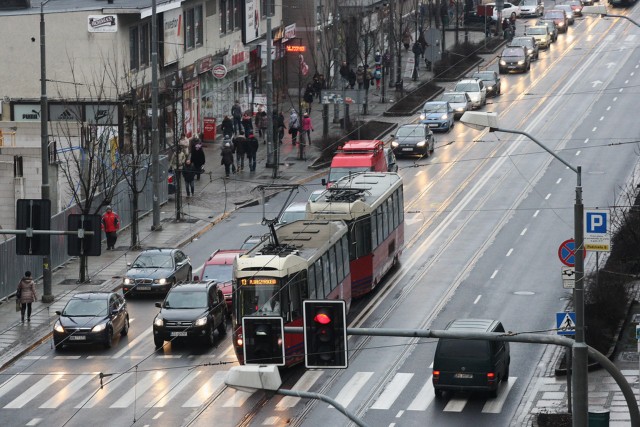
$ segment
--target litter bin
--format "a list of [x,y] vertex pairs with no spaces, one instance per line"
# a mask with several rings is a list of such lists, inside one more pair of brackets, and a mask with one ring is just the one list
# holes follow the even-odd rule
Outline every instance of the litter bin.
[[610,410],[600,407],[598,408],[590,409],[588,412],[588,427],[608,427],[610,418]]

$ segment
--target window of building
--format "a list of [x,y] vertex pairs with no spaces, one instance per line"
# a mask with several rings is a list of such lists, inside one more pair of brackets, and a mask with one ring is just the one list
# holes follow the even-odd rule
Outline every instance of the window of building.
[[203,9],[202,5],[198,5],[185,10],[184,14],[185,30],[185,49],[189,50],[203,45]]
[[[261,0],[261,17],[266,19],[267,3],[268,0]],[[270,0],[270,15],[273,16],[275,15],[275,4],[276,0]]]
[[151,49],[150,50],[151,43],[151,26],[148,21],[129,28],[130,44],[130,68],[134,70],[150,65]]
[[234,19],[234,29],[240,29],[242,24],[242,0],[233,0],[233,11],[235,16]]

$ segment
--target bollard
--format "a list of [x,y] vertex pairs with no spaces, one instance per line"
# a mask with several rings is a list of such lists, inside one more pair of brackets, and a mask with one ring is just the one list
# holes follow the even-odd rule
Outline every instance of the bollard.
[[598,407],[600,408],[595,408],[588,411],[588,427],[608,427],[610,418],[610,411],[602,407]]

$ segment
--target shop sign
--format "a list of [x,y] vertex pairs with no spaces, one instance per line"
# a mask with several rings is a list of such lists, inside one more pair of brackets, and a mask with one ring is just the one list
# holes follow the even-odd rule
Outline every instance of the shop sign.
[[213,76],[218,79],[223,79],[227,74],[227,68],[222,64],[218,64],[214,66],[213,65],[212,72]]
[[197,75],[197,70],[195,64],[190,64],[182,69],[182,75],[185,82],[188,81],[192,80],[197,78],[198,74]]
[[87,105],[85,110],[86,114],[87,121],[91,124],[118,124],[117,105],[113,104],[90,104],[92,105]]
[[285,48],[287,52],[292,53],[302,53],[306,51],[306,46],[302,45],[286,45]]
[[196,61],[196,63],[197,73],[200,74],[204,73],[212,69],[213,63],[213,58],[212,54],[202,58]]
[[171,64],[177,62],[181,55],[183,43],[183,36],[182,13],[181,9],[174,9],[176,10],[165,11],[163,14],[163,21],[164,41],[163,45],[164,61],[165,65]]
[[261,26],[261,14],[260,10],[261,0],[245,0],[244,41],[245,44],[258,39],[262,35]]
[[282,43],[288,42],[287,41],[296,37],[296,25],[295,23],[289,25],[285,27],[284,38],[283,36]]
[[88,15],[88,32],[95,33],[107,33],[105,32],[113,33],[117,32],[117,15]]
[[80,105],[58,105],[50,105],[49,112],[49,121],[82,121],[82,110]]
[[14,121],[28,122],[41,120],[41,108],[40,104],[14,104],[13,108],[14,110]]

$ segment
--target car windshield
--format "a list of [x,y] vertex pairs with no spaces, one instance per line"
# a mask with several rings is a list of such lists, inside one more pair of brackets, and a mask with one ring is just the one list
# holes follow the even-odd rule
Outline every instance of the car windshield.
[[396,136],[399,138],[414,137],[424,138],[425,134],[424,128],[420,126],[403,126],[398,129]]
[[455,91],[466,92],[477,92],[479,91],[478,84],[474,82],[469,82],[467,83],[458,83],[455,87]]
[[232,280],[233,264],[221,264],[219,265],[211,264],[205,266],[202,275],[202,280],[214,280],[221,283],[229,282]]
[[72,317],[87,317],[106,316],[108,307],[107,300],[103,299],[98,300],[94,299],[71,299],[63,310],[62,315]]
[[423,109],[424,114],[425,113],[442,113],[447,111],[446,106],[446,104],[436,103],[426,103]]
[[171,268],[173,264],[171,255],[167,254],[141,254],[135,261],[132,266],[134,268]]
[[538,35],[542,35],[546,34],[546,32],[544,28],[539,28],[531,27],[526,30],[527,34]]
[[535,6],[537,5],[539,0],[523,0],[521,4],[521,6]]
[[505,57],[521,57],[523,56],[522,49],[506,48],[503,51],[502,56]]
[[245,285],[240,288],[238,293],[239,297],[239,307],[241,311],[240,316],[259,315],[280,315],[280,305],[278,301],[279,297],[278,286],[265,285],[255,286]]
[[530,46],[531,44],[531,40],[522,38],[514,38],[510,43],[511,45],[516,46]]
[[440,341],[438,352],[444,359],[470,359],[487,358],[489,354],[488,348],[489,344],[489,341],[479,340],[460,340],[446,339]]
[[553,10],[545,13],[544,18],[560,19],[564,19],[564,14],[562,11],[558,10],[559,11],[553,11]]
[[199,290],[195,291],[179,291],[169,292],[164,302],[163,307],[166,309],[184,309],[207,308],[207,292],[204,290]]
[[363,172],[368,172],[370,169],[367,167],[349,167],[347,168],[331,168],[329,175],[329,182],[335,182],[344,177],[348,176],[349,174],[353,174]]
[[442,99],[451,103],[465,103],[466,99],[465,94],[461,93],[459,94],[443,94],[442,98],[444,98]]

